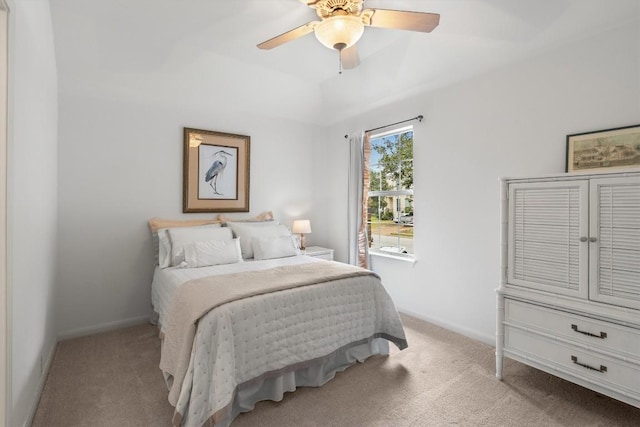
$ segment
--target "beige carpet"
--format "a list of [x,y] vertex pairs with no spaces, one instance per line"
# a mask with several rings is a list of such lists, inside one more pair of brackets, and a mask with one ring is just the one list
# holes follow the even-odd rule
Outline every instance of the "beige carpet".
[[[408,316],[402,316],[410,347],[400,353],[394,346],[389,357],[373,357],[348,369],[321,388],[300,388],[294,393],[287,393],[282,402],[259,402],[254,411],[239,416],[231,427],[334,426],[377,426],[392,427],[415,426],[640,426],[640,410],[508,359],[505,363],[505,380],[501,382],[494,377],[494,348]],[[58,346],[33,425],[37,427],[82,427],[170,426],[172,409],[167,402],[167,392],[159,368],[159,342],[156,328],[150,325],[142,325],[113,332],[61,342]]]

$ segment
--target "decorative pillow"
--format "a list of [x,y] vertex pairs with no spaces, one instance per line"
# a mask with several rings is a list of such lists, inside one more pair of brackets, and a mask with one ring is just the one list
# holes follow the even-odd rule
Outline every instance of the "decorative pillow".
[[170,220],[158,218],[153,218],[148,221],[152,234],[152,240],[154,252],[155,265],[159,265],[159,241],[158,232],[160,229],[164,229],[180,227],[189,227],[205,225],[212,225],[217,224],[221,226],[220,221],[212,219],[181,220]]
[[290,235],[290,236],[269,237],[259,238],[254,238],[252,248],[253,246],[254,258],[257,260],[262,260],[295,256],[301,254],[296,244],[295,237]]
[[191,268],[242,262],[242,258],[240,244],[240,242],[238,238],[231,240],[212,240],[187,243],[184,247],[185,261],[185,266]]
[[265,211],[255,217],[251,218],[243,219],[237,219],[221,214],[218,215],[217,220],[221,222],[256,222],[273,221],[274,219],[272,211]]
[[203,226],[199,227],[170,228],[168,232],[171,242],[171,266],[176,266],[185,260],[185,255],[184,251],[185,245],[194,242],[208,241],[212,240],[231,241],[233,238],[232,231],[225,227],[220,227]]
[[240,238],[240,242],[243,260],[254,258],[253,249],[253,239],[256,238],[275,237],[284,236],[290,236],[291,233],[285,226],[273,221],[271,222],[228,222],[227,227],[231,229],[236,237]]

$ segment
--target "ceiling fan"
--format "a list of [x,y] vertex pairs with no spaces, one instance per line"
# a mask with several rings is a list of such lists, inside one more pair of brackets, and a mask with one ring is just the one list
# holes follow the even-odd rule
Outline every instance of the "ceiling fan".
[[431,32],[439,23],[440,14],[419,12],[377,9],[363,9],[364,0],[299,0],[308,6],[315,9],[320,21],[312,21],[268,40],[257,45],[261,49],[271,49],[310,33],[314,32],[317,38],[324,46],[339,51],[341,68],[350,69],[356,67],[359,63],[359,57],[356,44],[362,35],[366,26],[424,32]]

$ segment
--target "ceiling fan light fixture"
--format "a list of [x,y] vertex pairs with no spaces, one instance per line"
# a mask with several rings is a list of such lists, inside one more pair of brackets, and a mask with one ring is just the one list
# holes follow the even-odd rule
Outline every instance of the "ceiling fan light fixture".
[[359,17],[347,15],[328,17],[318,24],[315,28],[315,34],[317,39],[325,46],[331,49],[341,50],[353,46],[360,38],[364,31],[364,25],[362,21]]

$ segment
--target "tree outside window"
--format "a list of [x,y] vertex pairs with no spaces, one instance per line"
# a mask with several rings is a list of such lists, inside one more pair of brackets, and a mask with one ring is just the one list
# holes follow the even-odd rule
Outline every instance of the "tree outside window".
[[405,254],[413,254],[413,134],[412,127],[408,127],[385,134],[371,135],[370,177],[368,211],[368,228],[370,248],[373,252],[379,251],[384,253]]

